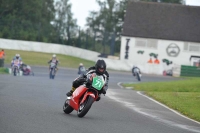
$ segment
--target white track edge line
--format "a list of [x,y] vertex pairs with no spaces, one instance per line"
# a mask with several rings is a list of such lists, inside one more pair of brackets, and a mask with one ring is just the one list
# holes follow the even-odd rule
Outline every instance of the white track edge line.
[[192,121],[198,123],[196,124],[200,124],[200,122],[199,122],[188,117],[176,111],[161,103],[143,94],[139,91],[137,91],[138,94],[143,96],[156,103],[168,109],[178,115]]
[[[137,95],[138,94],[145,97],[154,102],[168,109],[178,115],[189,120],[194,122],[198,124],[200,124],[200,122],[199,122],[188,117],[184,115],[179,113],[179,112],[176,111],[161,103],[143,94],[139,91],[137,91]],[[124,88],[124,87],[120,85],[122,83],[120,82],[116,84],[119,86],[121,87],[119,88]],[[125,89],[126,89],[127,88],[125,88]]]

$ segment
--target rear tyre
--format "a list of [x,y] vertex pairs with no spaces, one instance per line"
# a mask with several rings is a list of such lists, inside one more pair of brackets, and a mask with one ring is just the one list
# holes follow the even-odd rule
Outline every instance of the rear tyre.
[[94,101],[94,98],[90,96],[88,96],[86,100],[84,101],[86,102],[84,102],[80,105],[78,110],[77,113],[78,117],[82,118],[83,117],[85,116],[91,107]]
[[67,99],[64,104],[63,106],[63,110],[66,114],[70,114],[74,109],[68,104],[68,99]]

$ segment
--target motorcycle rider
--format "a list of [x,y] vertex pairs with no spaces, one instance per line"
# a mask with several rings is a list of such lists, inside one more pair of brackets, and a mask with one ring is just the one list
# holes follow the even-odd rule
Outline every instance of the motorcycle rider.
[[49,62],[48,60],[49,67],[49,71],[51,70],[50,66],[51,68],[50,64],[52,63],[55,63],[55,73],[56,73],[58,69],[57,66],[59,62],[57,59],[55,54],[52,55],[52,60],[51,58]]
[[141,74],[141,72],[139,68],[138,67],[134,65],[132,69],[132,73],[134,77],[135,76],[134,69],[137,68],[138,69],[140,74]]
[[16,54],[13,58],[11,62],[11,68],[13,65],[15,60],[18,60],[20,65],[22,64],[22,57],[21,59],[20,54]]
[[78,69],[78,74],[83,74],[85,72],[85,68],[82,63],[80,63]]
[[[66,95],[68,96],[72,96],[72,94],[75,90],[77,88],[85,82],[89,83],[90,82],[92,81],[90,79],[91,77],[95,72],[98,75],[103,75],[104,78],[107,78],[107,81],[104,87],[101,91],[100,93],[106,94],[106,92],[108,88],[109,75],[107,71],[106,70],[106,64],[104,60],[98,60],[95,65],[95,66],[90,67],[86,72],[86,74],[83,74],[81,75],[73,81],[72,88]],[[99,101],[100,99],[100,95],[99,93],[99,98],[95,101]]]
[[23,75],[28,75],[31,71],[31,67],[23,62],[20,67],[20,69],[23,73]]

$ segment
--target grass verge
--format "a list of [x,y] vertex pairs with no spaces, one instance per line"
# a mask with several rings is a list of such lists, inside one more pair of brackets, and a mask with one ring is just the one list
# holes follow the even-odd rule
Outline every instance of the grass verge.
[[184,115],[185,115],[191,118],[200,122],[200,78],[185,78],[185,80],[181,80],[177,81],[149,83],[133,84],[123,84],[123,86],[128,87],[133,87],[135,91],[136,90],[140,91],[144,91],[145,94],[151,97],[173,109],[176,110]]
[[7,68],[1,67],[0,70],[0,74],[8,74],[8,72]]
[[[47,63],[51,58],[53,54],[54,53],[48,53],[34,52],[30,51],[12,50],[4,49],[5,51],[6,56],[5,57],[5,64],[10,64],[10,63],[12,59],[16,54],[16,53],[20,54],[21,57],[23,62],[30,65],[48,66],[48,63]],[[78,68],[79,64],[82,63],[83,63],[86,68],[93,66],[95,63],[95,62],[79,58],[71,56],[66,55],[56,54],[57,58],[60,62],[61,63],[57,66],[63,67],[74,68]]]

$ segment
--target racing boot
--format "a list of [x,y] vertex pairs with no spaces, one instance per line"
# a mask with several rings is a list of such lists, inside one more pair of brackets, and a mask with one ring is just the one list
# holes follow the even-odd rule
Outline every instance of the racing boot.
[[69,97],[73,95],[72,94],[76,88],[72,87],[72,88],[69,92],[68,91],[66,95]]

